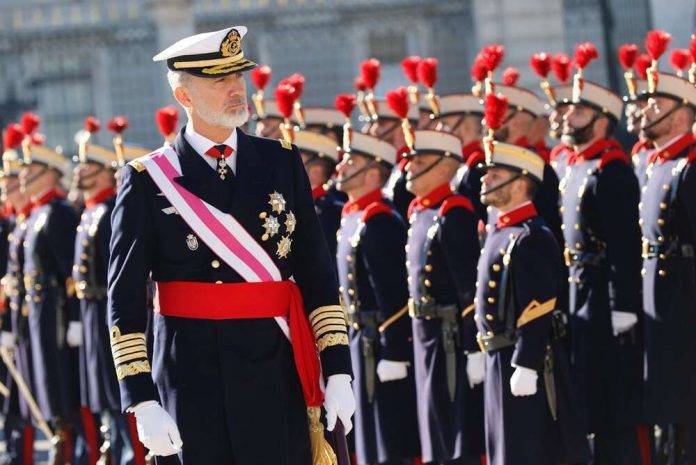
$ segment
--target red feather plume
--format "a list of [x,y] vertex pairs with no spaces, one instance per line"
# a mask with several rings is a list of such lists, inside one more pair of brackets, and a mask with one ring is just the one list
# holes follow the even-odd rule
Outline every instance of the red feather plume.
[[691,34],[690,50],[692,57],[693,60],[696,61],[696,34]]
[[253,69],[251,73],[251,79],[253,84],[257,90],[264,90],[270,80],[272,71],[270,67],[266,65],[262,65]]
[[92,134],[97,132],[99,131],[101,127],[101,123],[96,117],[92,116],[89,116],[85,118],[84,122],[84,126],[85,130]]
[[401,61],[401,66],[404,73],[409,81],[414,84],[418,83],[418,66],[422,59],[418,56],[413,55],[405,58]]
[[670,57],[670,65],[677,71],[683,71],[687,69],[692,63],[692,57],[691,53],[689,49],[676,49],[671,52]]
[[155,116],[156,123],[161,134],[166,138],[177,130],[179,114],[177,108],[172,105],[157,109]]
[[32,145],[42,145],[45,143],[46,137],[45,135],[37,132],[35,132],[30,135]]
[[111,119],[108,124],[108,129],[112,132],[119,134],[123,133],[129,126],[129,122],[125,116],[116,116]]
[[296,99],[297,91],[290,83],[284,80],[279,83],[275,90],[275,97],[278,108],[281,114],[286,118],[290,118],[293,112],[293,106]]
[[634,66],[637,76],[641,79],[647,79],[647,70],[651,65],[651,57],[647,54],[640,54],[636,59]]
[[368,89],[374,89],[378,82],[380,78],[381,70],[381,65],[378,59],[372,58],[362,62],[360,68],[360,74],[365,84]]
[[509,86],[515,86],[520,76],[520,73],[518,69],[513,67],[507,67],[503,72],[502,77],[502,81],[504,85]]
[[599,55],[596,47],[593,43],[589,42],[585,42],[580,44],[576,45],[574,55],[574,59],[576,66],[580,69],[584,69],[592,60],[597,59]]
[[543,79],[546,79],[551,68],[551,56],[545,52],[541,52],[533,55],[530,59],[530,65],[536,74]]
[[3,143],[5,150],[15,149],[20,146],[25,135],[22,125],[16,123],[12,123],[7,126],[5,131],[3,139]]
[[305,78],[303,74],[299,73],[294,73],[286,78],[289,83],[295,88],[296,95],[296,99],[300,99],[303,94],[305,83]]
[[31,112],[27,112],[22,115],[21,120],[21,124],[25,133],[25,134],[29,135],[33,133],[40,126],[41,122],[41,118],[36,114]]
[[437,81],[438,77],[437,73],[438,69],[438,65],[439,61],[435,58],[426,58],[421,60],[418,66],[418,77],[421,83],[427,88],[432,89],[435,85]]
[[336,109],[340,111],[346,118],[350,118],[353,111],[357,103],[356,95],[347,93],[345,94],[340,94],[336,96],[334,104]]
[[356,76],[354,79],[353,84],[354,88],[359,91],[363,91],[367,90],[367,86],[364,81],[362,77],[363,76]]
[[502,61],[504,57],[505,53],[505,49],[502,45],[498,44],[493,44],[485,47],[481,52],[487,67],[488,71],[494,72]]
[[488,69],[485,60],[482,55],[479,54],[474,61],[471,68],[471,76],[474,81],[482,81],[487,77]]
[[638,54],[638,48],[636,44],[624,44],[619,47],[618,52],[618,56],[620,64],[624,70],[628,70],[632,69]]
[[554,74],[556,78],[560,83],[565,84],[569,79],[571,72],[572,63],[567,55],[563,53],[558,53],[553,57],[552,62],[552,67]]
[[652,30],[647,33],[645,41],[645,47],[652,60],[658,60],[666,50],[673,37],[667,32],[663,30],[655,30]]
[[409,108],[409,93],[406,87],[401,86],[394,90],[391,90],[386,93],[386,100],[387,104],[394,114],[400,118],[405,120],[408,116]]
[[508,107],[508,98],[499,93],[497,94],[488,94],[485,99],[484,104],[484,117],[487,129],[495,130],[499,129],[502,124],[504,117]]

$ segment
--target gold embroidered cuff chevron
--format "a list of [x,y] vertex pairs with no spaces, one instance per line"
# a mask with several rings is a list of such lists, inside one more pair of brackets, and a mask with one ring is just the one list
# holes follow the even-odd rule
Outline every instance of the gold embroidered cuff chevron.
[[529,303],[520,316],[517,321],[517,329],[524,325],[551,312],[555,309],[556,298],[553,298],[541,303],[535,300]]
[[328,332],[334,331],[338,331],[343,333],[347,333],[347,326],[344,313],[342,309],[339,305],[331,305],[318,308],[309,314],[309,320],[312,326],[315,337],[318,341],[320,337]]
[[118,380],[122,380],[127,377],[132,376],[143,373],[151,373],[151,368],[148,360],[141,360],[117,366],[116,368],[116,372]]
[[126,377],[141,373],[148,373],[151,371],[148,358],[145,335],[144,333],[135,333],[121,334],[120,328],[113,326],[110,332],[111,348],[118,379],[120,380]]
[[339,345],[348,345],[348,338],[347,333],[331,333],[320,338],[317,342],[317,347],[319,352],[321,352],[328,347]]

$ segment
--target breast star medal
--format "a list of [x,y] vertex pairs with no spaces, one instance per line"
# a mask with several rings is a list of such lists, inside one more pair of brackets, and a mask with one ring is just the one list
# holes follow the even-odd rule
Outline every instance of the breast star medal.
[[270,199],[268,203],[271,207],[273,212],[280,214],[285,210],[286,202],[282,194],[274,191],[273,193],[269,194]]
[[284,236],[278,243],[276,252],[279,258],[286,258],[289,253],[291,249],[292,241],[288,236]]
[[264,221],[262,226],[265,231],[262,236],[262,240],[265,241],[272,237],[278,233],[280,229],[280,224],[277,218],[272,215],[267,215],[264,211],[260,216]]
[[296,218],[293,212],[289,210],[286,216],[285,225],[288,234],[292,234],[294,231],[297,223]]

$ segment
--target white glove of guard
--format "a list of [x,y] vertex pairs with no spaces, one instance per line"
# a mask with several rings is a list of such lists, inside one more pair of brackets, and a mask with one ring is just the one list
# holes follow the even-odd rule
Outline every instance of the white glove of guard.
[[329,375],[324,395],[324,408],[326,412],[327,431],[333,431],[338,417],[344,425],[346,435],[351,431],[352,427],[351,418],[355,411],[355,401],[353,392],[351,386],[351,376],[346,374]]
[[409,362],[385,360],[380,360],[377,365],[376,371],[380,382],[386,382],[404,379],[407,378]]
[[510,379],[510,385],[511,391],[514,396],[528,396],[536,394],[537,390],[537,382],[538,376],[535,370],[520,366],[516,366],[513,374]]
[[483,351],[469,353],[467,356],[467,362],[466,371],[470,387],[471,388],[484,381],[485,375],[485,370],[486,356]]
[[614,337],[618,335],[631,329],[637,322],[637,315],[633,313],[628,312],[616,311],[611,311],[611,318]]
[[82,345],[83,340],[82,327],[82,323],[78,321],[70,321],[69,324],[66,335],[66,341],[69,347],[78,347]]
[[152,400],[139,403],[127,410],[135,414],[138,436],[143,445],[150,450],[152,454],[160,456],[168,456],[176,454],[181,451],[183,445],[177,425],[168,413],[157,401]]
[[0,334],[0,347],[8,349],[15,349],[15,337],[13,333],[9,331],[2,331]]

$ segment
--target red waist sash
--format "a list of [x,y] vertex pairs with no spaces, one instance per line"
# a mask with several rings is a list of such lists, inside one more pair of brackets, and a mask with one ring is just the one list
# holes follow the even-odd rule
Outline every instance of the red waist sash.
[[314,336],[304,309],[302,296],[297,285],[291,281],[235,283],[226,283],[218,284],[202,282],[172,281],[174,282],[158,282],[155,303],[155,311],[166,316],[185,318],[217,320],[283,317],[288,319],[290,338],[296,367],[307,406],[314,407],[322,405],[323,397],[319,384],[320,368]]

